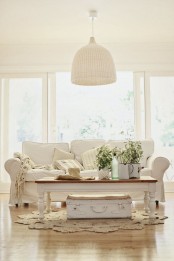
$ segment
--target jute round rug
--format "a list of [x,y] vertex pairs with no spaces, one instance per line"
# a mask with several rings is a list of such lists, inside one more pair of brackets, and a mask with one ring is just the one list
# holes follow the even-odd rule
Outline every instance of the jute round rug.
[[58,232],[66,233],[70,233],[84,231],[96,232],[101,233],[105,233],[112,232],[120,230],[139,230],[143,229],[147,225],[153,225],[164,224],[164,220],[168,217],[162,216],[158,216],[156,213],[155,219],[149,219],[149,215],[143,212],[135,211],[132,212],[132,218],[130,219],[124,218],[120,219],[85,219],[67,220],[67,214],[65,209],[51,212],[49,213],[45,213],[45,217],[42,223],[38,219],[38,211],[35,211],[30,214],[19,215],[17,220],[14,222],[17,223],[27,225],[29,229],[39,229],[37,230],[46,229],[51,229]]

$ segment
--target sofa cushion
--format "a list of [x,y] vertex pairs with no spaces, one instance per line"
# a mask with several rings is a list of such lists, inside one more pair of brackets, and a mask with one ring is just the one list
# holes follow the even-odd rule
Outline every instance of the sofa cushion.
[[98,177],[98,170],[94,169],[95,170],[84,170],[80,171],[80,176],[85,177]]
[[81,156],[84,169],[87,170],[97,169],[96,159],[97,151],[98,153],[98,148],[95,148],[84,152]]
[[55,148],[63,150],[67,152],[69,152],[69,144],[67,143],[42,143],[36,142],[24,141],[22,144],[22,152],[28,155],[36,164],[40,164],[44,165],[47,164],[51,164],[53,159],[54,151]]
[[75,140],[71,141],[70,151],[74,154],[75,154],[75,158],[82,164],[82,160],[81,156],[85,151],[99,147],[105,144],[105,140],[101,139],[87,139],[85,140]]
[[63,170],[67,172],[69,168],[80,168],[78,169],[82,170],[84,169],[82,165],[76,160],[70,159],[66,159],[68,160],[58,160],[54,162],[54,164],[55,168]]
[[73,154],[69,152],[64,151],[60,149],[56,149],[56,147],[54,150],[53,161],[54,164],[54,161],[58,160],[73,159],[74,159],[74,154]]
[[149,168],[143,168],[142,170],[141,168],[140,175],[141,176],[152,176],[152,170]]
[[61,174],[61,175],[66,173],[62,170],[52,169],[54,170],[38,169],[30,169],[32,170],[28,170],[28,171],[25,175],[25,180],[28,181],[34,181],[38,179],[40,179],[46,177],[56,177]]

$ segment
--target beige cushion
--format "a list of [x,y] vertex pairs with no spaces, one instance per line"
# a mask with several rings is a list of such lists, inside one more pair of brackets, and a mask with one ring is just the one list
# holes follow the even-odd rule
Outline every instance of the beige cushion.
[[122,193],[117,194],[113,194],[113,193],[109,195],[95,194],[88,194],[84,195],[80,194],[69,194],[67,198],[67,199],[78,200],[106,200],[110,199],[111,200],[120,200],[124,199],[123,200],[127,199],[131,201],[131,199],[130,195],[126,194],[120,194]]
[[58,160],[54,162],[55,169],[56,168],[62,170],[66,170],[64,171],[68,172],[68,169],[71,168],[80,168],[78,169],[82,170],[84,169],[82,165],[76,160],[70,159],[66,159],[68,160]]
[[95,148],[84,152],[81,156],[82,158],[82,162],[85,169],[88,170],[97,169],[96,161],[96,157],[98,150],[98,148]]
[[83,153],[88,150],[93,149],[97,147],[99,147],[105,144],[106,143],[105,140],[101,139],[84,139],[82,140],[75,140],[71,141],[71,149],[70,151],[75,154],[76,161],[77,159],[82,165],[82,159],[81,157],[82,153]]
[[43,143],[27,141],[24,141],[22,144],[22,152],[26,154],[37,164],[44,164],[42,165],[48,164],[52,164],[53,154],[54,156],[54,148],[61,149],[61,150],[69,152],[69,145],[70,144],[61,142],[59,143]]
[[57,160],[73,159],[74,159],[74,154],[67,152],[56,148],[54,149],[53,162]]
[[84,170],[80,172],[81,177],[98,177],[98,170],[96,169],[92,170]]
[[42,178],[46,178],[47,176],[47,178],[52,177],[56,178],[58,175],[62,175],[64,174],[65,176],[65,172],[62,170],[55,169],[51,170],[41,169],[30,169],[30,171],[29,169],[25,175],[25,181],[34,181]]

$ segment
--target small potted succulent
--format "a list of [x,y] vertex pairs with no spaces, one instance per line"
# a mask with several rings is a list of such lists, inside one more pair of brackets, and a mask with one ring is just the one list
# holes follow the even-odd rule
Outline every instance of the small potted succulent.
[[112,158],[112,151],[108,146],[104,145],[103,144],[98,150],[96,157],[96,164],[98,168],[98,171],[99,179],[108,179],[110,178],[110,174]]

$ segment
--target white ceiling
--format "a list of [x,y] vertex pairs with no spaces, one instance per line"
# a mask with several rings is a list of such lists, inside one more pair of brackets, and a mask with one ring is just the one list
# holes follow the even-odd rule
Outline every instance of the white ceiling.
[[98,18],[95,23],[94,28],[96,40],[101,43],[145,43],[174,43],[174,0],[87,0],[4,0],[0,0],[0,44],[40,44],[73,43],[86,43],[91,33],[91,23],[88,17],[88,11],[94,9],[98,11]]

